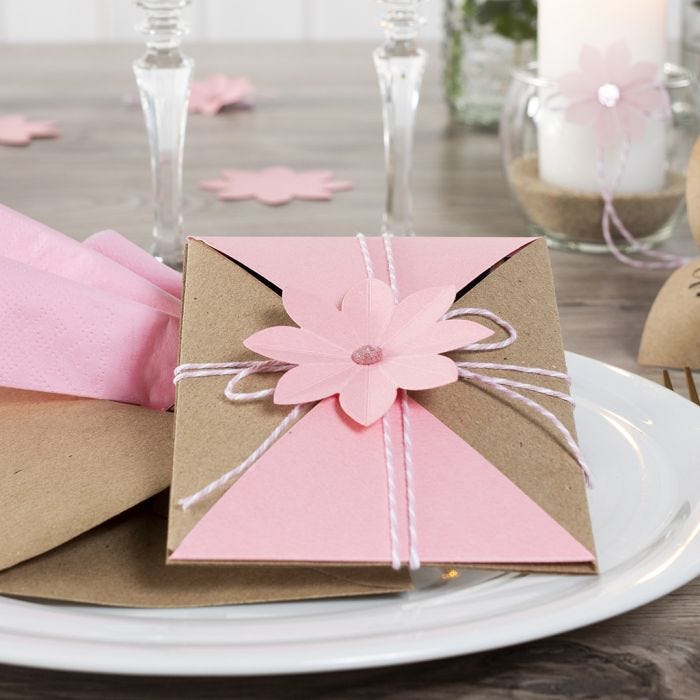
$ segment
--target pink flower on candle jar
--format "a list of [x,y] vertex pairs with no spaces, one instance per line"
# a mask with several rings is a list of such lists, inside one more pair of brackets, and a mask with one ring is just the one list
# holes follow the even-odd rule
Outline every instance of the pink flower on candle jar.
[[599,145],[604,147],[619,143],[622,138],[632,141],[643,139],[647,118],[664,113],[668,110],[668,102],[663,88],[659,83],[660,66],[648,62],[633,62],[628,48],[624,42],[617,42],[609,47],[604,54],[591,46],[583,46],[579,59],[579,70],[562,76],[558,82],[559,94],[566,99],[565,117],[570,123],[595,127]]
[[491,335],[492,331],[477,323],[464,320],[440,320],[455,300],[455,288],[450,286],[424,289],[410,295],[395,305],[391,288],[377,279],[368,279],[354,286],[345,294],[340,308],[305,292],[288,288],[283,294],[283,303],[288,315],[301,327],[277,326],[258,331],[243,342],[246,347],[268,358],[296,365],[281,377],[274,392],[274,402],[280,404],[302,404],[338,394],[341,406],[345,413],[362,425],[370,425],[385,414],[396,400],[397,389],[420,390],[441,386],[458,381],[458,368],[453,360],[441,354],[461,348]]

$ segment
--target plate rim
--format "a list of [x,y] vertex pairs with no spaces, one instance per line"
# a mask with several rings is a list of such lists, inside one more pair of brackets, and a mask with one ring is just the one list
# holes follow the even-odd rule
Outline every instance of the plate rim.
[[[438,636],[440,628],[421,631],[420,639],[408,643],[400,628],[385,632],[362,653],[348,654],[310,654],[276,655],[274,665],[268,665],[271,644],[264,644],[253,653],[249,652],[241,664],[232,652],[241,651],[230,644],[217,645],[210,656],[190,653],[190,663],[185,665],[176,647],[153,644],[137,645],[131,642],[107,643],[107,649],[96,655],[75,653],[82,647],[95,647],[95,640],[68,640],[42,634],[43,645],[37,644],[37,638],[31,634],[20,637],[0,630],[0,663],[19,666],[97,674],[119,674],[139,676],[202,676],[213,677],[303,674],[393,666],[465,655],[533,641],[594,624],[645,605],[685,585],[700,575],[700,523],[693,531],[672,563],[658,575],[648,579],[623,595],[602,597],[593,610],[588,606],[570,607],[566,615],[550,615],[536,625],[513,627],[505,636],[498,626],[476,645],[470,631],[459,634],[459,625],[444,642],[425,644],[426,639]],[[593,364],[623,376],[648,390],[668,391],[650,380],[607,363],[579,354],[567,352],[567,362]],[[52,605],[0,595],[0,604]],[[680,400],[686,408],[693,405],[679,395],[667,392],[668,401]],[[382,640],[398,642],[391,650],[380,652]],[[313,640],[309,644],[310,651],[325,643]],[[45,647],[52,649],[53,653],[36,651]],[[225,668],[222,662],[226,655],[229,666]],[[572,597],[567,594],[562,604]]]

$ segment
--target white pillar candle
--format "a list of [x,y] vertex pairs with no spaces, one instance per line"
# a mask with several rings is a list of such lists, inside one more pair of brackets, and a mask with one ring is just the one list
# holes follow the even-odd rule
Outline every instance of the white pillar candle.
[[[538,0],[538,66],[540,78],[555,81],[570,72],[579,70],[579,58],[582,47],[588,45],[603,53],[613,44],[624,41],[629,49],[633,63],[644,61],[659,65],[659,79],[666,56],[667,0]],[[600,191],[595,128],[568,123],[563,112],[549,109],[544,105],[537,118],[539,167],[541,179],[553,185],[586,192]],[[644,137],[632,143],[627,163],[617,191],[623,193],[640,193],[660,190],[664,187],[666,164],[666,126],[661,120],[649,118]],[[605,172],[611,180],[616,173],[622,150],[622,144],[605,148]]]

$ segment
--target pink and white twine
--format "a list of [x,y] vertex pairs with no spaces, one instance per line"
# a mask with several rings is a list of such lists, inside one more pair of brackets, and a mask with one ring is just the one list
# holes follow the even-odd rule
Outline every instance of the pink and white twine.
[[[606,179],[604,153],[602,146],[598,145],[596,159],[598,180],[599,180],[603,202],[602,229],[604,239],[608,248],[616,259],[623,264],[640,269],[675,269],[689,262],[691,258],[653,250],[649,246],[637,240],[624,224],[618,214],[614,205],[614,194],[624,173],[629,156],[631,141],[625,137],[618,169],[615,178],[610,184]],[[647,260],[634,258],[622,252],[613,239],[612,226],[616,229],[629,246],[629,253],[638,254]]]
[[[550,377],[570,384],[570,377],[564,373],[548,369],[497,363],[460,361],[456,363],[460,380],[484,385],[527,407],[547,420],[563,438],[568,450],[580,467],[588,487],[592,484],[591,476],[582,454],[572,435],[556,415],[519,391],[535,392],[574,404],[569,394],[537,385],[484,374],[474,371],[482,369],[522,373]],[[176,367],[174,378],[176,384],[184,379],[211,376],[232,376],[224,390],[225,397],[232,402],[250,401],[272,397],[274,388],[251,392],[238,392],[233,389],[241,381],[252,374],[287,371],[295,365],[272,360],[218,363],[188,363]],[[416,519],[416,499],[410,407],[406,390],[400,388],[398,397],[401,413],[401,442],[406,490],[403,496],[407,502],[409,567],[414,570],[421,566],[418,547],[418,529]],[[195,493],[179,500],[178,505],[187,510],[243,474],[299,419],[303,407],[300,403],[293,408],[258,447],[242,462]],[[395,451],[390,421],[386,413],[382,420],[392,567],[397,570],[401,567]],[[498,350],[512,345],[517,339],[517,330],[506,321],[486,309],[474,308],[456,308],[444,315],[445,320],[461,316],[477,316],[490,321],[506,332],[507,337],[501,341],[487,343],[477,342],[460,349],[464,352],[477,352]],[[383,241],[388,275],[395,303],[399,301],[399,294],[391,234],[383,234]],[[357,237],[363,257],[368,278],[374,278],[374,269],[365,236],[359,233]]]

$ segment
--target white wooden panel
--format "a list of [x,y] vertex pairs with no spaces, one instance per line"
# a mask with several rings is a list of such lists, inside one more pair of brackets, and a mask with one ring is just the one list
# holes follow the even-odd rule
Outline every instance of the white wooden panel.
[[669,0],[669,36],[673,42],[682,39],[682,25],[683,7],[685,0]]
[[136,27],[143,19],[143,12],[130,0],[110,0],[109,4],[110,22],[109,39],[119,41],[134,41],[139,35]]
[[421,31],[421,36],[427,39],[434,40],[438,40],[442,38],[443,32],[443,4],[442,0],[430,0],[425,6],[423,12],[426,20],[426,24]]
[[[267,40],[339,40],[348,39],[379,40],[381,32],[377,24],[383,10],[377,0],[192,0],[192,6],[185,12],[191,27],[190,40],[244,41]],[[142,13],[131,0],[0,0],[0,41],[23,42],[58,42],[110,40],[125,41],[138,39],[134,26],[142,20]],[[443,0],[428,0],[421,9],[427,21],[420,34],[424,40],[435,40],[441,37]],[[669,0],[669,34],[676,42],[681,36],[683,0]]]
[[95,41],[98,37],[98,26],[103,23],[99,21],[106,6],[105,0],[2,0],[2,12],[0,16],[3,26],[3,35],[6,40],[20,42],[50,42]]
[[[119,41],[129,41],[140,40],[141,35],[136,27],[144,21],[145,15],[142,9],[137,6],[134,0],[107,0],[109,7],[110,26],[108,39]],[[190,33],[187,37],[191,40],[207,40],[206,36],[202,29],[202,24],[197,12],[201,0],[194,0],[194,3],[183,11],[183,18],[190,28]]]
[[[311,38],[318,40],[369,39],[379,39],[382,35],[379,22],[385,10],[380,0],[308,0],[310,5],[311,27]],[[435,39],[441,36],[441,20],[443,4],[441,0],[433,0],[423,3],[420,11],[427,21],[421,30],[420,36],[425,39]]]
[[218,0],[193,0],[196,7],[196,16],[202,24],[204,35],[211,40],[299,40],[303,38],[304,18],[304,0]]
[[[303,20],[303,0],[210,0],[191,0],[191,4],[183,11],[183,18],[189,26],[188,40],[208,40],[221,41],[232,40],[301,39]],[[133,40],[138,33],[134,28],[143,21],[144,13],[132,0],[110,0],[112,22],[111,39],[123,41]]]

